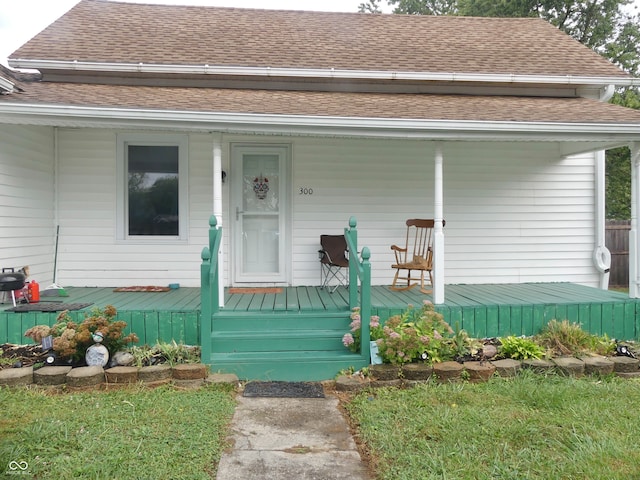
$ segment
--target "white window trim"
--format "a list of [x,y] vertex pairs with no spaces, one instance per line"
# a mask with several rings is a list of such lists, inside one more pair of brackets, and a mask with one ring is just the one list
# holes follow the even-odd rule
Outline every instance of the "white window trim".
[[[116,158],[117,164],[116,168],[117,172],[116,204],[117,208],[116,217],[116,238],[119,242],[152,244],[173,243],[185,243],[188,238],[189,199],[188,186],[188,135],[140,134],[128,133],[117,135],[117,153]],[[130,236],[127,231],[128,209],[128,180],[126,160],[126,153],[128,145],[157,146],[178,146],[179,153],[178,164],[179,174],[178,178],[179,198],[179,234],[175,236],[134,235]]]

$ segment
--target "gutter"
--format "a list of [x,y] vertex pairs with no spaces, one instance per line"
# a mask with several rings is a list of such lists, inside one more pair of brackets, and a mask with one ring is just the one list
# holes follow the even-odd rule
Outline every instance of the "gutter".
[[333,69],[335,68],[313,69],[277,67],[252,67],[209,65],[179,65],[144,63],[97,62],[57,60],[19,59],[9,59],[8,63],[12,68],[43,70],[65,70],[79,72],[173,74],[180,75],[210,75],[272,77],[375,80],[393,80],[416,81],[525,84],[588,85],[604,85],[635,86],[640,85],[640,79],[628,76],[612,77],[556,75],[476,74],[477,73],[388,71]]
[[13,93],[15,86],[12,82],[1,76],[0,77],[0,94]]

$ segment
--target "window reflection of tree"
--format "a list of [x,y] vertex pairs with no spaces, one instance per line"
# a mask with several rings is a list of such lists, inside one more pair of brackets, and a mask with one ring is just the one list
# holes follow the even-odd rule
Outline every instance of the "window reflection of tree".
[[129,176],[129,235],[178,235],[179,231],[178,204],[178,174],[168,173],[131,172]]

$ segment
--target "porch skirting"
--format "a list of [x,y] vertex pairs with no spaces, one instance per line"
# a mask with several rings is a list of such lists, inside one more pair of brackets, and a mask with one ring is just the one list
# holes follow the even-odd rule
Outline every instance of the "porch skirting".
[[[579,323],[587,332],[623,340],[637,339],[640,335],[640,301],[619,292],[607,291],[570,283],[536,283],[532,284],[469,285],[447,285],[445,303],[435,307],[451,326],[465,329],[471,336],[479,338],[509,335],[534,335],[548,322],[553,319]],[[94,305],[83,310],[68,312],[74,320],[81,321],[92,308],[113,305],[118,311],[118,318],[128,323],[127,330],[137,333],[141,344],[176,341],[191,345],[199,344],[200,308],[199,288],[182,288],[168,292],[113,292],[113,288],[64,287],[70,297],[63,298],[66,303],[90,302]],[[225,289],[225,306],[220,312],[224,315],[249,315],[260,312],[285,313],[348,313],[348,291],[342,286],[332,293],[314,286],[283,288],[281,293],[253,293],[231,294]],[[58,313],[36,312],[15,313],[6,311],[13,305],[5,303],[0,306],[0,343],[28,344],[31,340],[23,336],[27,329],[38,324],[54,325]],[[372,291],[372,314],[379,315],[383,320],[404,310],[409,304],[417,306],[432,298],[415,290],[395,292],[384,286],[373,286]]]

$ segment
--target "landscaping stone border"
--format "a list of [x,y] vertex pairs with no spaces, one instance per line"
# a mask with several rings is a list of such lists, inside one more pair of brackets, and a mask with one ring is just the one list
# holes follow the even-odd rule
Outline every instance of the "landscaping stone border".
[[[561,357],[550,360],[530,360],[518,361],[509,359],[481,362],[445,362],[429,366],[425,364],[408,364],[401,367],[387,364],[370,365],[370,377],[360,377],[341,375],[335,380],[335,388],[339,391],[355,392],[369,387],[410,386],[427,382],[434,377],[439,382],[458,382],[464,379],[473,382],[483,382],[495,375],[503,377],[514,377],[525,367],[541,374],[555,373],[567,376],[602,375],[613,374],[622,378],[640,378],[640,359],[620,356],[612,357],[591,356],[580,359],[573,357]],[[187,389],[198,388],[205,384],[225,384],[238,385],[240,381],[235,374],[209,374],[205,364],[180,364],[173,367],[166,364],[145,367],[114,367],[105,370],[101,367],[89,367],[47,366],[34,370],[32,366],[0,370],[0,386],[22,387],[33,385],[51,388],[66,388],[72,391],[101,388],[119,388],[134,384],[140,384],[150,387],[171,383],[178,387]]]
[[201,387],[204,383],[220,384],[218,383],[237,384],[239,380],[236,375],[222,374],[208,374],[207,366],[203,364],[180,364],[173,367],[165,364],[145,367],[133,367],[119,366],[106,369],[96,366],[72,368],[68,366],[45,366],[35,370],[31,367],[9,368],[0,370],[0,386],[25,386],[34,385],[48,387],[66,388],[74,391],[101,388],[116,388],[140,383],[145,386],[153,387],[168,383],[172,383],[178,387],[188,389]]
[[[560,357],[550,360],[528,360],[520,361],[509,359],[481,362],[466,362],[462,364],[455,362],[446,362],[435,364],[431,367],[420,368],[412,364],[403,365],[402,369],[383,368],[379,365],[372,365],[369,369],[370,377],[361,377],[342,375],[337,378],[335,384],[336,391],[355,392],[372,387],[406,386],[410,387],[420,383],[427,383],[432,376],[440,383],[453,382],[459,382],[465,379],[471,382],[479,382],[488,381],[494,374],[503,377],[514,377],[525,367],[537,373],[544,374],[554,373],[566,376],[581,377],[587,375],[608,375],[612,373],[621,378],[640,378],[640,360],[628,357],[608,357],[593,356],[580,359],[573,357]],[[416,371],[431,371],[432,375],[425,375],[423,379],[416,379]],[[398,371],[397,376],[392,378],[389,371]]]

